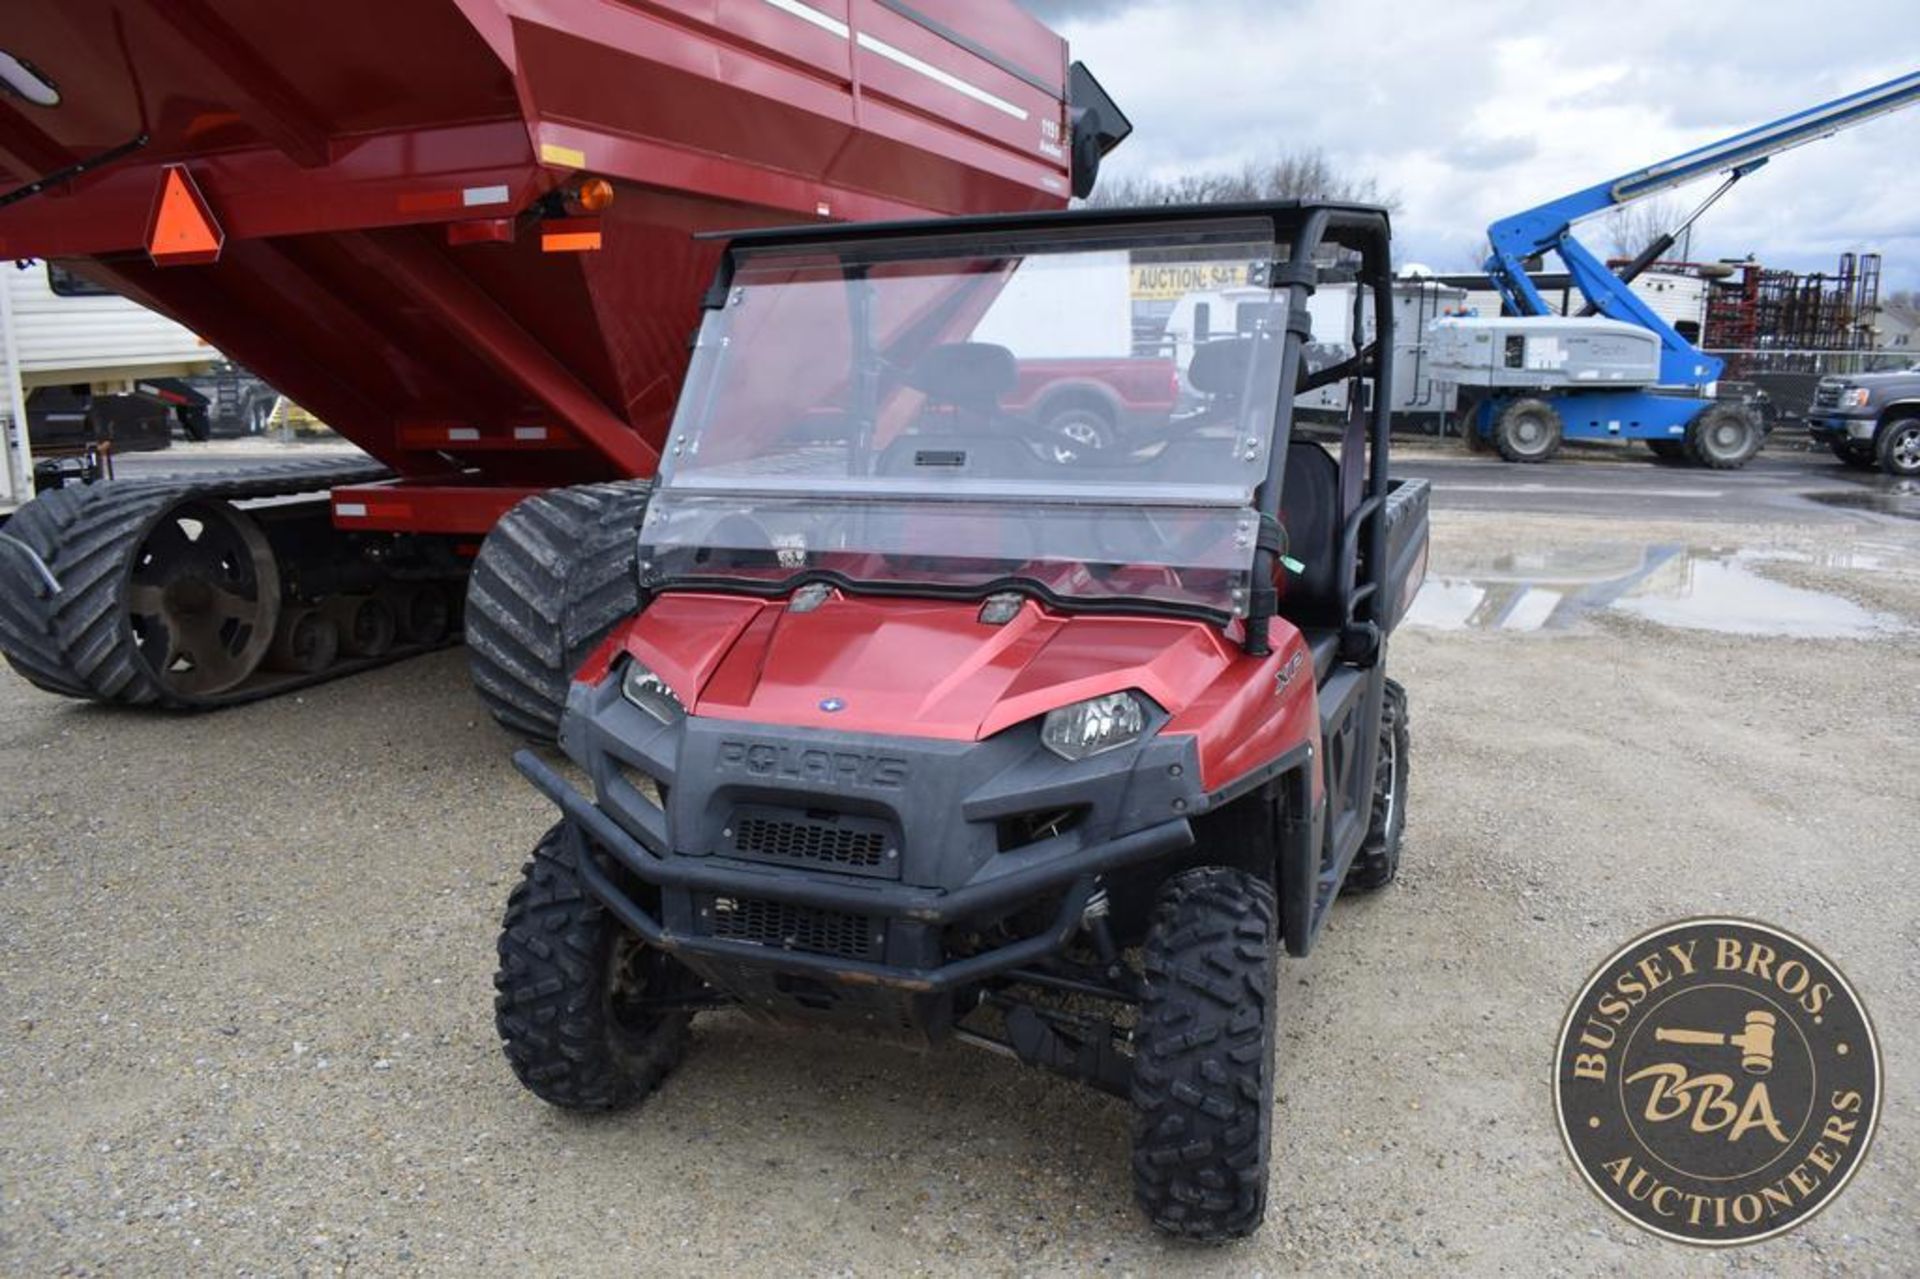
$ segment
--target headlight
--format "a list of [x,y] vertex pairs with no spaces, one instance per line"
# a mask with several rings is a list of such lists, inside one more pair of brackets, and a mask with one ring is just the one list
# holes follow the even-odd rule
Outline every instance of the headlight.
[[1871,397],[1871,392],[1869,388],[1857,387],[1843,390],[1841,396],[1840,402],[1843,407],[1864,407],[1868,404]]
[[1051,711],[1044,717],[1041,732],[1043,746],[1067,761],[1078,761],[1138,741],[1147,725],[1146,711],[1139,698],[1129,692],[1123,691],[1090,699]]
[[637,660],[629,659],[622,682],[622,693],[627,700],[664,724],[673,723],[686,715],[685,708],[673,691],[662,678]]

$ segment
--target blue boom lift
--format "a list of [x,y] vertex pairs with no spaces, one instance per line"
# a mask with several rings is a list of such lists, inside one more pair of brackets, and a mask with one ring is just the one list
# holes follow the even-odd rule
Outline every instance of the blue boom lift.
[[[1645,440],[1656,454],[1722,469],[1740,466],[1759,449],[1765,434],[1758,417],[1744,404],[1710,398],[1724,363],[1682,337],[1628,286],[1733,185],[1780,153],[1920,101],[1919,70],[1500,219],[1488,228],[1491,255],[1484,267],[1503,299],[1506,316],[1436,321],[1436,375],[1455,381],[1478,400],[1463,417],[1466,431],[1494,445],[1509,462],[1541,462],[1555,455],[1563,438]],[[1571,233],[1574,222],[1718,172],[1726,178],[1681,224],[1649,245],[1616,275]],[[1550,251],[1557,253],[1587,304],[1577,317],[1556,315],[1528,277],[1525,261]]]

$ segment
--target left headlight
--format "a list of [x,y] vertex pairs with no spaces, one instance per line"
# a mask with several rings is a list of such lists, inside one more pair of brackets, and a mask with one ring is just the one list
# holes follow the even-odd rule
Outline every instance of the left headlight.
[[1148,715],[1140,699],[1131,692],[1123,691],[1089,699],[1048,712],[1042,723],[1041,740],[1047,749],[1068,761],[1079,761],[1138,741],[1146,728]]
[[631,659],[627,662],[622,682],[622,693],[627,700],[664,724],[670,724],[685,716],[685,708],[677,696],[661,677],[639,661]]
[[1866,407],[1871,399],[1871,389],[1864,387],[1856,387],[1843,390],[1840,401],[1843,407]]

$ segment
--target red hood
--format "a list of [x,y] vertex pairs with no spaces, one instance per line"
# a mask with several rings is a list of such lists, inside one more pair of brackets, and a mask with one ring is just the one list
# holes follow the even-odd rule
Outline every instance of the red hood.
[[1240,655],[1216,628],[1200,621],[1056,614],[1028,601],[1009,624],[980,623],[978,602],[833,596],[810,613],[788,613],[785,603],[719,595],[669,594],[653,602],[628,631],[625,648],[663,677],[698,715],[795,726],[975,741],[1061,705],[1124,688],[1137,688],[1176,715],[1201,695]]

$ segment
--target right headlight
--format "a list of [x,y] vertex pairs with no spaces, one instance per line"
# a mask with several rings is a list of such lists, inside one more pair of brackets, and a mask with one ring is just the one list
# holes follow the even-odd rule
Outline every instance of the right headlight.
[[1138,741],[1145,731],[1148,715],[1141,699],[1131,692],[1123,691],[1088,699],[1048,712],[1042,721],[1041,740],[1047,749],[1068,761],[1079,761]]
[[622,681],[622,693],[627,700],[664,724],[672,724],[686,715],[684,706],[674,692],[659,675],[637,660],[628,659]]

